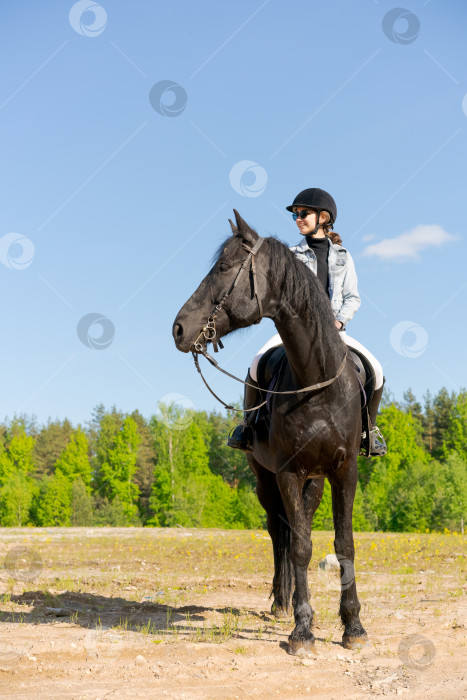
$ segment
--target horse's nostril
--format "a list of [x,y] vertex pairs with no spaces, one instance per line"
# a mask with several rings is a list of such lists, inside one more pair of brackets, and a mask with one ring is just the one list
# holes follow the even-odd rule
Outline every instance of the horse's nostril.
[[181,324],[180,323],[176,323],[174,326],[174,336],[177,338],[181,338],[183,335],[183,328]]

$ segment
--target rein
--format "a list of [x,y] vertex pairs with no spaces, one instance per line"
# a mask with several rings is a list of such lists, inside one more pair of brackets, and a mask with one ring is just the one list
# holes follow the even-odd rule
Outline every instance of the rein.
[[[228,405],[213,392],[202,373],[199,363],[198,354],[202,354],[214,367],[224,374],[237,381],[245,385],[261,390],[261,388],[248,382],[244,381],[220,367],[217,362],[206,350],[203,349],[198,352],[192,352],[195,365],[198,372],[199,372],[204,383],[213,396],[228,409],[239,410],[232,406]],[[323,388],[333,383],[339,377],[343,370],[347,359],[347,351],[334,377],[330,379],[298,390],[280,391],[276,391],[263,389],[267,394],[286,395],[306,393],[314,390]],[[256,410],[266,404],[267,400],[258,405],[249,409],[243,409],[244,413]]]
[[[200,341],[201,337],[212,343],[216,354],[219,346],[223,350],[223,345],[221,339],[216,340],[217,333],[215,325],[215,320],[218,314],[222,309],[227,299],[234,290],[249,261],[253,284],[253,295],[257,301],[259,313],[259,319],[254,323],[259,323],[263,316],[263,309],[257,290],[255,256],[265,239],[260,237],[252,249],[244,241],[241,247],[248,252],[248,256],[241,265],[231,286],[211,312],[206,323],[192,344],[192,353],[195,365],[205,385],[213,396],[227,409],[238,410],[233,406],[227,404],[215,394],[207,382],[200,368],[198,355],[202,354],[215,368],[227,376],[245,385],[257,389],[258,387],[235,376],[220,367],[217,361],[209,354]],[[266,394],[287,395],[294,395],[304,393],[323,388],[331,384],[339,377],[343,370],[348,356],[346,352],[334,377],[330,379],[298,390],[280,391],[269,390]],[[267,400],[250,409],[243,409],[244,414],[258,409],[265,405]]]

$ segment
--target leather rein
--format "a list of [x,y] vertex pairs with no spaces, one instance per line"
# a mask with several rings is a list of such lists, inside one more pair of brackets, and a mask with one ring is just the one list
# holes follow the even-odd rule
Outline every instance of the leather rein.
[[[260,322],[263,316],[262,304],[257,292],[257,286],[255,256],[265,239],[260,237],[252,248],[243,241],[242,248],[248,252],[247,258],[243,261],[231,286],[211,312],[206,323],[192,344],[192,354],[196,368],[209,391],[226,409],[239,410],[233,406],[227,404],[217,396],[208,384],[199,365],[199,354],[203,355],[214,367],[227,376],[243,384],[258,389],[257,385],[244,381],[220,367],[218,363],[207,351],[200,341],[203,336],[206,342],[211,341],[216,354],[219,346],[222,350],[224,346],[220,338],[216,339],[217,335],[215,324],[215,319],[224,306],[227,299],[234,290],[247,266],[250,261],[250,272],[253,284],[253,294],[252,298],[256,298],[259,312],[259,316],[255,324]],[[266,390],[268,394],[288,395],[304,393],[323,388],[331,384],[339,377],[343,370],[348,356],[346,352],[334,377],[330,379],[301,389],[285,391],[278,391]],[[244,413],[253,411],[265,405],[267,400],[250,409],[243,409]]]

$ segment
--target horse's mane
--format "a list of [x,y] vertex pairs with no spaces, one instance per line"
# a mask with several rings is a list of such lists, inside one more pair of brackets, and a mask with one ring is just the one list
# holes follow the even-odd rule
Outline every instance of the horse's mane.
[[282,299],[292,302],[299,315],[313,313],[325,322],[332,322],[334,318],[328,297],[318,277],[290,250],[286,244],[275,237],[268,237],[270,251],[271,273],[275,279],[282,280],[280,289]]

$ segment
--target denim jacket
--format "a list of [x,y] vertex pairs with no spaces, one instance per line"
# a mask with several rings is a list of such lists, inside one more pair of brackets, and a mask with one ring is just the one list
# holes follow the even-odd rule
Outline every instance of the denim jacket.
[[[343,329],[354,315],[361,303],[357,288],[358,281],[353,260],[349,252],[342,245],[334,244],[327,238],[329,246],[328,262],[329,284],[328,294],[330,298],[333,311],[337,320],[343,322]],[[309,248],[305,236],[302,241],[297,245],[289,248],[316,275],[317,271],[317,263],[316,256],[313,250]]]

